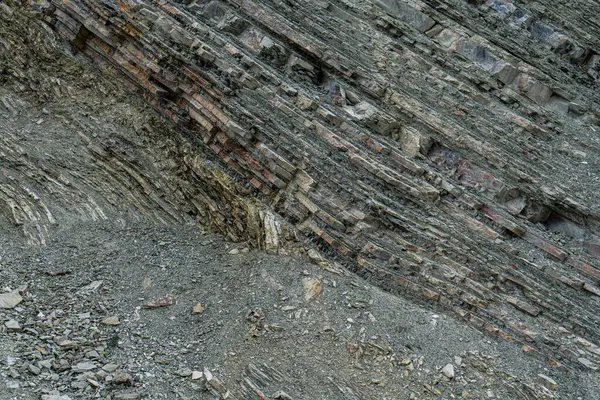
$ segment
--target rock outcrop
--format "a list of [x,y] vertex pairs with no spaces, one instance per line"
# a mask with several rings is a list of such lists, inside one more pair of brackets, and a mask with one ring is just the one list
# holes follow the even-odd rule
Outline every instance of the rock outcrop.
[[179,127],[193,133],[225,163],[234,181],[250,190],[270,210],[279,214],[303,237],[308,238],[353,271],[388,290],[453,311],[475,327],[519,344],[525,352],[541,355],[554,367],[597,369],[600,362],[600,208],[596,187],[599,163],[597,131],[600,127],[600,26],[589,15],[600,15],[600,3],[580,0],[570,2],[568,7],[556,0],[524,1],[278,0],[147,1],[58,0],[30,6],[48,26],[72,42],[73,50],[126,77],[154,108]]

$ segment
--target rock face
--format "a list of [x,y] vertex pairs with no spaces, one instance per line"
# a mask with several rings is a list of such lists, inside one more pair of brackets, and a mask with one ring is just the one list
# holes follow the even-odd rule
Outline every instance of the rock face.
[[[363,277],[388,290],[456,312],[475,327],[522,345],[524,351],[543,356],[554,366],[595,368],[600,362],[600,314],[600,205],[596,189],[598,164],[600,44],[600,29],[588,16],[600,13],[600,4],[575,0],[566,7],[560,1],[520,2],[500,1],[302,0],[145,1],[59,0],[31,8],[51,27],[97,63],[120,73],[163,115],[198,138],[225,162],[235,184],[249,188],[269,211],[278,213],[296,230]],[[275,247],[282,233],[279,227],[258,216]],[[245,235],[243,226],[234,230],[238,237]]]

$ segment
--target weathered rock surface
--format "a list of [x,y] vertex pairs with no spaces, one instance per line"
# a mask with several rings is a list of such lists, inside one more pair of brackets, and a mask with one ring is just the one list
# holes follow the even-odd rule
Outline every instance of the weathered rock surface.
[[[16,145],[20,100],[2,96],[2,113],[11,117],[0,121],[8,168],[1,175],[0,199],[6,217],[22,230],[32,244],[43,244],[62,216],[54,209],[92,220],[124,212],[141,219],[184,222],[194,217],[233,239],[276,250],[295,236],[309,239],[348,268],[385,289],[456,313],[475,327],[520,345],[524,352],[542,357],[554,368],[597,370],[600,363],[600,241],[597,184],[598,158],[600,42],[599,27],[589,16],[600,12],[598,3],[577,1],[566,7],[560,2],[360,0],[328,1],[260,1],[240,0],[177,2],[74,0],[32,4],[50,35],[58,33],[100,66],[126,78],[147,101],[192,139],[185,147],[167,146],[172,166],[119,142],[90,147],[87,156],[74,154],[58,162],[48,157],[30,141]],[[26,81],[27,59],[11,59],[14,79]],[[210,169],[200,153],[208,148],[222,160]],[[0,38],[8,56],[18,38]],[[44,127],[44,115],[30,123],[32,133]],[[74,90],[66,84],[55,96],[69,96]],[[154,128],[142,123],[134,128],[143,134]],[[163,171],[179,171],[177,183]],[[72,165],[89,165],[87,170],[73,170]],[[82,126],[79,139],[89,141]],[[98,187],[111,188],[107,197]],[[0,18],[10,20],[9,8]]]
[[[525,351],[543,356],[552,364],[578,369],[582,351],[593,366],[600,362],[596,349],[599,341],[600,211],[597,199],[598,140],[595,133],[600,127],[598,80],[600,39],[597,26],[585,17],[600,11],[599,4],[577,1],[567,8],[558,2],[448,1],[254,1],[246,0],[177,2],[173,1],[68,1],[55,1],[38,8],[45,23],[102,66],[119,72],[162,114],[197,137],[226,163],[234,181],[253,190],[262,202],[353,271],[389,290],[454,311],[474,326],[522,345]],[[281,233],[275,226],[269,232],[276,247]],[[253,236],[240,226],[237,237]]]

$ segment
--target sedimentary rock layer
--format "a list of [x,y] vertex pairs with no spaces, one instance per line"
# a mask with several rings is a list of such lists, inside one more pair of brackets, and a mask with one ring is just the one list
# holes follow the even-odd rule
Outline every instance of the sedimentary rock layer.
[[163,116],[194,133],[227,164],[236,181],[253,190],[261,201],[352,270],[389,290],[452,310],[478,328],[520,344],[524,351],[546,357],[551,366],[596,369],[600,361],[600,315],[600,206],[596,190],[598,163],[600,40],[598,20],[588,16],[600,14],[600,3],[574,0],[567,8],[559,1],[502,1],[298,0],[146,1],[57,0],[34,8],[50,26],[102,66],[119,71]]

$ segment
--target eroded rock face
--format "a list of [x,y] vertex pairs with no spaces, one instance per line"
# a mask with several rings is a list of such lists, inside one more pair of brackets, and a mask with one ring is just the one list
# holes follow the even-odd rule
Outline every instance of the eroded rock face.
[[600,361],[600,334],[599,203],[596,189],[598,161],[596,130],[600,129],[598,81],[600,34],[586,16],[600,12],[600,4],[575,1],[566,8],[561,2],[459,1],[268,1],[236,0],[177,2],[73,0],[53,2],[37,8],[48,25],[72,42],[74,48],[126,77],[164,117],[192,132],[227,164],[237,183],[250,187],[269,208],[282,216],[305,236],[339,257],[350,269],[388,290],[454,310],[474,326],[522,345],[524,351],[546,357],[552,366],[594,368]]
[[212,227],[230,240],[242,241],[277,252],[286,241],[290,232],[277,215],[261,206],[248,189],[234,182],[224,170],[224,165],[184,127],[174,128],[160,119],[141,99],[131,95],[130,83],[115,74],[98,74],[85,56],[71,54],[68,42],[63,41],[55,31],[15,5],[11,8],[3,3],[0,19],[0,140],[2,147],[2,164],[0,174],[0,230],[19,230],[31,245],[44,245],[57,229],[68,229],[71,223],[107,220],[149,222],[163,225],[193,223],[197,220]]

